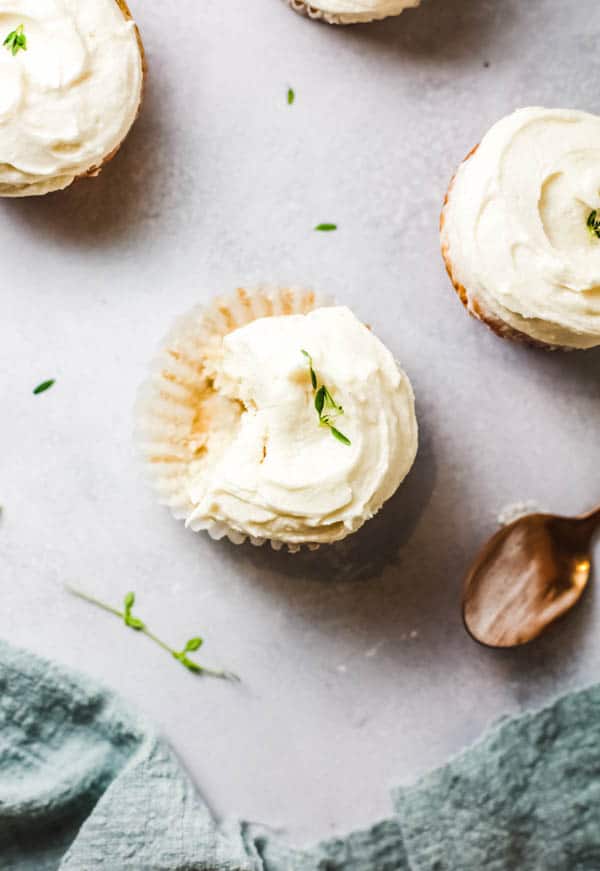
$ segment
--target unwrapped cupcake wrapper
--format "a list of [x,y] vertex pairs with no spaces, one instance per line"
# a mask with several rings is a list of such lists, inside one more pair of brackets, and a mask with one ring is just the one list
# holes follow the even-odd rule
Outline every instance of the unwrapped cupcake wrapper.
[[[135,411],[135,441],[144,462],[147,475],[160,503],[168,506],[174,518],[184,520],[193,531],[205,530],[214,540],[226,537],[235,544],[241,544],[248,539],[255,545],[262,545],[267,539],[253,537],[222,522],[205,518],[189,520],[195,508],[189,496],[190,467],[201,450],[204,440],[198,437],[198,420],[201,398],[206,392],[207,375],[205,363],[227,334],[258,318],[284,315],[305,314],[328,303],[326,299],[316,297],[314,292],[297,288],[261,287],[251,291],[240,289],[230,296],[216,299],[208,306],[198,306],[180,318],[165,339],[152,365],[150,376],[140,389]],[[276,551],[285,546],[292,552],[300,551],[301,545],[268,539]]]

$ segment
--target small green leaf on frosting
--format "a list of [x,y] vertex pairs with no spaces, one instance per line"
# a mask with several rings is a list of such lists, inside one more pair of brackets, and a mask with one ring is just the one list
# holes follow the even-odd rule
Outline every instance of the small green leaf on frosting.
[[314,400],[315,408],[322,421],[322,414],[325,402],[325,387],[321,386],[316,392]]
[[597,210],[593,210],[588,217],[587,222],[587,227],[589,232],[592,236],[600,239],[600,217]]
[[329,232],[337,230],[337,224],[331,223],[320,223],[315,228],[316,231],[325,232]]
[[330,429],[333,436],[341,442],[346,445],[351,445],[350,440],[342,433],[338,429],[333,426],[330,426]]
[[50,379],[43,382],[33,389],[33,394],[36,395],[40,394],[51,388],[55,383],[55,379]]
[[20,50],[27,51],[27,38],[24,32],[24,25],[20,24],[16,29],[7,35],[3,43],[7,50],[11,52],[14,57]]
[[287,99],[288,105],[292,105],[294,103],[295,99],[295,91],[291,88],[289,88],[287,94]]
[[323,383],[319,386],[311,355],[305,350],[301,349],[301,353],[308,359],[312,387],[314,394],[314,405],[318,415],[320,425],[328,427],[331,433],[337,440],[346,445],[351,445],[351,441],[333,425],[337,422],[337,417],[344,414],[344,408],[336,402],[327,387]]
[[307,351],[303,350],[300,352],[308,359],[309,363],[311,379],[313,390],[317,390],[317,379],[316,374],[313,367],[312,357],[308,353]]

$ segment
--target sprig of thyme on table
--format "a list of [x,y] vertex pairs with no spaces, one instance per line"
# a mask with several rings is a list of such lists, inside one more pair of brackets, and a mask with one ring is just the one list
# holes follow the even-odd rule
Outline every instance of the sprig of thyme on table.
[[344,415],[344,408],[336,402],[328,389],[324,384],[319,385],[317,376],[314,367],[311,355],[305,350],[301,348],[301,353],[307,358],[309,366],[310,375],[314,396],[314,403],[319,419],[320,425],[328,427],[331,433],[337,440],[346,445],[351,445],[351,441],[335,425],[338,416]]
[[156,636],[141,619],[132,614],[132,610],[135,603],[135,594],[129,591],[125,596],[123,602],[123,611],[115,608],[82,591],[65,584],[65,589],[73,595],[123,620],[126,626],[143,634],[181,663],[188,670],[197,674],[202,674],[218,678],[239,681],[238,676],[230,672],[213,670],[202,666],[188,656],[188,654],[196,651],[203,645],[203,639],[199,637],[194,637],[187,641],[182,650],[176,650]]
[[20,50],[27,51],[27,38],[24,32],[24,25],[20,24],[17,28],[9,33],[6,37],[2,45],[15,56]]

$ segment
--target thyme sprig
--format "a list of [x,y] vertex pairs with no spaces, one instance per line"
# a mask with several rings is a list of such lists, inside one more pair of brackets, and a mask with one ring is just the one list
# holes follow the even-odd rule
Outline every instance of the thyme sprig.
[[6,37],[2,45],[15,56],[20,50],[27,51],[27,38],[24,32],[24,25],[20,24],[17,28],[9,33]]
[[187,641],[182,650],[176,650],[156,636],[140,618],[132,614],[132,610],[135,603],[135,594],[129,591],[125,596],[123,602],[123,611],[115,608],[80,590],[65,584],[65,589],[73,595],[123,620],[126,626],[143,634],[169,654],[191,672],[234,681],[239,681],[238,676],[230,672],[213,670],[202,666],[186,654],[199,650],[204,640],[200,637],[194,637]]
[[315,371],[311,355],[305,350],[301,348],[301,353],[307,358],[309,367],[310,375],[314,396],[314,403],[319,419],[320,425],[328,427],[331,433],[337,440],[346,445],[351,445],[350,439],[341,432],[335,425],[338,417],[344,414],[344,408],[336,402],[328,388],[323,384],[319,385],[318,379]]

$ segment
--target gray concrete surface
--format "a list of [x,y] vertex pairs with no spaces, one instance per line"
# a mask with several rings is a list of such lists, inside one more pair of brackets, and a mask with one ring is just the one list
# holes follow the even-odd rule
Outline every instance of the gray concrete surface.
[[[278,0],[178,0],[177,4],[143,4],[132,2],[148,50],[150,70],[145,110],[123,150],[101,177],[42,200],[0,202],[0,394],[3,400],[0,433],[0,636],[88,672],[116,688],[153,718],[172,741],[218,815],[237,814],[282,826],[297,842],[360,825],[388,812],[388,788],[442,761],[478,736],[498,716],[542,703],[556,693],[597,679],[600,653],[598,597],[592,588],[578,611],[533,647],[503,654],[480,649],[464,634],[459,613],[461,578],[476,547],[495,529],[497,513],[508,503],[529,498],[557,511],[577,512],[599,501],[600,352],[553,356],[505,344],[465,315],[446,279],[438,250],[437,220],[446,185],[458,162],[494,120],[522,104],[552,104],[600,111],[597,1],[593,0],[429,0],[395,20],[349,29],[328,28],[297,17]],[[408,481],[383,513],[345,545],[296,556],[211,541],[182,529],[151,497],[139,475],[130,439],[134,393],[158,342],[178,314],[215,293],[260,281],[299,283],[338,296],[372,326],[408,370],[416,390],[422,437],[418,461]],[[244,678],[241,687],[195,678],[142,638],[61,592],[65,580],[117,603],[128,588],[137,591],[140,614],[173,643],[199,632],[206,637],[204,662],[233,669]],[[53,390],[33,398],[31,388],[49,376],[58,379]],[[320,221],[338,222],[338,233],[316,234],[311,228]],[[287,106],[287,86],[296,90],[296,103]]]

